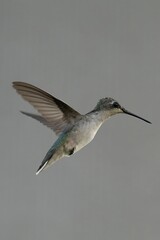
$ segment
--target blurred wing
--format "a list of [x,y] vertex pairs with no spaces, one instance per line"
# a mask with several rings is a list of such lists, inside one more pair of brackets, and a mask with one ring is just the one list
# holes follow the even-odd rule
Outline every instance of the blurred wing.
[[56,134],[60,134],[63,130],[71,124],[73,124],[76,120],[81,114],[76,111],[66,104],[48,93],[30,84],[22,82],[13,82],[13,86],[20,95],[34,107],[35,107],[42,116],[42,117],[37,115],[25,113],[23,113],[38,120],[52,129],[53,129]]

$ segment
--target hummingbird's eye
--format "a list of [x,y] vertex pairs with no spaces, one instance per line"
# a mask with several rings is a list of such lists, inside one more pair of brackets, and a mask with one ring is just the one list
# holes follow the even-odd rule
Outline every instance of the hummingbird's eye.
[[115,108],[119,108],[121,106],[117,103],[119,102],[114,102],[112,106]]

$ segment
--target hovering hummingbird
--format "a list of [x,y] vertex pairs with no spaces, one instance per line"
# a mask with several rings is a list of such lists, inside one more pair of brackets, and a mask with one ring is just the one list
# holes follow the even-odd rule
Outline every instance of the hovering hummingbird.
[[81,114],[73,109],[65,103],[46,92],[30,84],[22,82],[13,82],[13,86],[20,95],[26,100],[34,107],[36,108],[41,115],[31,114],[33,113],[22,112],[22,113],[39,121],[45,125],[50,128],[58,135],[58,139],[56,141],[48,151],[36,173],[37,174],[51,165],[56,161],[64,157],[65,156],[69,156],[73,154],[78,151],[92,141],[101,125],[111,116],[120,113],[124,113],[133,116],[151,124],[151,122],[132,113],[127,110],[123,107],[115,100],[111,98],[104,98],[100,99],[94,109],[90,112],[84,115]]

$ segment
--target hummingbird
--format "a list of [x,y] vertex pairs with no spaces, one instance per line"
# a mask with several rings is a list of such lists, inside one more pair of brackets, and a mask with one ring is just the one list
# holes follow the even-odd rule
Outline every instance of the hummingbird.
[[40,114],[35,114],[22,111],[21,112],[26,115],[41,122],[43,124],[53,130],[58,137],[45,156],[43,160],[36,173],[39,174],[42,170],[47,168],[55,162],[60,159],[66,156],[70,156],[78,151],[92,141],[96,134],[99,129],[104,122],[112,116],[121,113],[127,114],[140,119],[146,122],[151,124],[151,122],[127,110],[123,107],[115,100],[109,97],[107,97],[100,99],[94,109],[86,114],[81,114],[62,101],[58,99],[46,92],[30,84],[23,82],[13,82],[13,86],[23,99],[29,102]]

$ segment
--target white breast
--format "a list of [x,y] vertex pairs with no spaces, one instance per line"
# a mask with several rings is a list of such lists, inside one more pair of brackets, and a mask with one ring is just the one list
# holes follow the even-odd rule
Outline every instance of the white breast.
[[78,125],[79,126],[75,126],[74,135],[73,137],[76,144],[75,152],[79,151],[82,148],[92,141],[96,134],[102,123],[98,122],[90,121],[80,121]]

